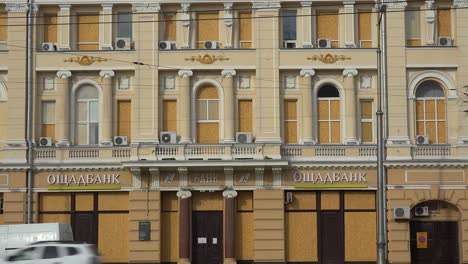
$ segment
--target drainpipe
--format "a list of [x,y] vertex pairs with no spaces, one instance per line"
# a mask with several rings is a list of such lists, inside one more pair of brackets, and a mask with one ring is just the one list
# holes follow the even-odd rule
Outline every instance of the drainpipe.
[[32,196],[33,174],[33,151],[32,134],[33,124],[32,120],[33,104],[33,86],[32,88],[33,80],[33,50],[34,46],[33,41],[33,16],[34,12],[33,7],[33,0],[28,0],[27,23],[27,37],[26,50],[27,54],[26,69],[27,67],[26,76],[26,88],[27,92],[26,96],[27,100],[26,111],[26,130],[27,152],[27,162],[28,166],[27,179],[27,222],[28,224],[32,223]]

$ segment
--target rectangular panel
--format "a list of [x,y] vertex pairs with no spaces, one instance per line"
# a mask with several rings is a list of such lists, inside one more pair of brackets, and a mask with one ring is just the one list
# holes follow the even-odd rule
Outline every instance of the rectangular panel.
[[102,211],[115,210],[129,210],[129,201],[128,192],[104,192],[106,193],[101,192],[98,196],[98,210]]
[[437,10],[437,22],[438,36],[441,37],[450,37],[451,35],[451,12],[450,8],[446,9],[443,9]]
[[219,120],[219,100],[209,100],[208,103],[208,120]]
[[416,122],[416,134],[419,135],[425,135],[425,128],[424,123],[423,121],[420,121]]
[[164,27],[165,25],[164,32],[164,40],[176,41],[176,14],[165,14],[164,17],[164,23],[165,21]]
[[285,100],[284,103],[284,119],[287,120],[297,120],[297,100]]
[[424,120],[424,101],[422,100],[416,100],[416,119],[419,120]]
[[92,193],[76,193],[75,196],[75,210],[78,211],[94,211],[94,194]]
[[446,122],[437,122],[438,141],[437,143],[440,144],[445,144],[447,143],[446,126]]
[[199,41],[215,40],[219,40],[219,18],[218,20],[219,15],[216,13],[202,13],[197,15],[198,20],[197,39]]
[[375,262],[377,257],[376,254],[376,212],[347,212],[345,215],[345,261],[369,261]]
[[426,120],[435,120],[435,111],[436,113],[435,104],[435,100],[425,100],[425,114]]
[[286,238],[286,261],[291,262],[318,261],[317,242],[317,216],[315,212],[285,212]]
[[453,169],[455,170],[443,169],[434,169],[432,170],[420,170],[406,171],[405,179],[407,183],[416,183],[420,184],[429,183],[433,183],[456,184],[465,183],[465,173],[463,170],[459,170]]
[[320,209],[323,210],[339,210],[340,208],[340,197],[339,192],[322,192],[321,195],[321,205]]
[[7,41],[8,37],[8,14],[6,13],[1,13],[0,16],[0,41]]
[[55,14],[48,14],[44,15],[44,42],[51,42],[56,43],[57,41],[57,15]]
[[70,193],[42,193],[44,194],[40,194],[40,209],[39,209],[41,212],[54,211],[60,212],[69,211],[71,210],[71,197]]
[[178,210],[178,197],[176,196],[176,192],[161,192],[162,200],[162,211],[177,212]]
[[341,143],[341,135],[340,122],[338,121],[334,122],[331,122],[331,143],[337,143],[335,144]]
[[116,214],[99,214],[98,241],[98,249],[99,253],[103,258],[103,262],[112,263],[121,262],[128,263],[129,259],[129,225],[129,218],[127,213],[123,214]]
[[253,211],[253,192],[251,191],[238,191],[237,202],[237,210],[240,211]]
[[285,122],[284,131],[285,135],[284,136],[284,140],[286,144],[296,144],[297,142],[297,122],[295,121],[287,121]]
[[78,15],[77,20],[78,25],[77,26],[77,34],[78,50],[97,50],[99,47],[99,15]]
[[69,224],[71,223],[70,216],[71,218],[70,214],[40,214],[39,221],[41,223],[64,223]]
[[317,37],[320,38],[324,38],[334,40],[338,40],[338,15],[336,11],[324,11],[322,12],[317,12]]
[[327,121],[323,121],[319,122],[319,143],[324,144],[330,143],[330,139],[329,122]]
[[345,195],[344,200],[345,206],[345,210],[354,209],[368,209],[372,210],[376,208],[375,202],[375,192],[369,191],[353,191],[351,192],[346,192]]
[[78,46],[77,44],[78,50],[83,51],[94,50],[98,50],[99,48],[99,44],[78,44]]
[[372,100],[361,100],[361,118],[364,119],[372,119]]
[[361,123],[362,127],[361,129],[362,137],[362,142],[365,143],[372,143],[373,141],[373,129],[372,122],[363,122]]
[[83,124],[79,124],[77,130],[78,133],[77,137],[77,141],[78,145],[87,145],[88,143],[88,139],[87,135],[88,135],[87,129],[88,129],[87,125]]
[[406,44],[408,46],[421,46],[421,40],[419,39],[407,39]]
[[250,100],[240,100],[238,106],[239,129],[239,132],[252,132],[252,115],[252,101]]
[[45,101],[43,101],[42,104],[42,123],[45,124],[55,124],[55,102]]
[[235,237],[236,245],[235,247],[236,251],[236,260],[254,260],[254,220],[252,212],[238,212],[236,215],[236,239]]
[[202,144],[218,144],[219,142],[219,123],[215,122],[217,123],[198,123],[197,126],[197,143]]
[[239,48],[252,48],[252,42],[251,44],[252,38],[252,22],[251,24],[252,17],[252,13],[248,12],[239,13],[239,39],[241,42],[241,47]]
[[437,100],[437,119],[440,120],[445,120],[446,118],[445,100]]
[[316,208],[316,194],[317,193],[308,191],[309,192],[300,192],[294,191],[296,192],[292,192],[293,198],[292,203],[290,203],[286,205],[286,210],[290,211],[299,210],[315,210]]
[[207,105],[207,100],[197,100],[197,119],[200,120],[207,120],[207,110],[208,112]]
[[55,125],[53,124],[43,124],[42,127],[42,131],[41,136],[44,137],[51,137],[53,141],[54,139],[55,141]]
[[179,216],[177,212],[162,212],[161,215],[161,258],[161,262],[171,262],[176,263],[179,258]]
[[127,137],[130,143],[131,140],[131,122],[132,124],[131,115],[131,101],[118,101],[117,133],[117,135],[122,136],[127,136]]
[[194,194],[193,192],[192,203],[192,210],[195,211],[222,211],[224,207],[222,193],[220,192],[195,192]]
[[340,120],[340,101],[338,100],[331,100],[330,103],[330,119],[333,120]]
[[370,10],[359,10],[358,20],[359,26],[359,39],[361,44],[360,47],[365,48],[371,48],[372,46],[372,19],[371,14],[372,16],[372,11]]
[[328,120],[329,118],[329,101],[327,100],[319,100],[318,103],[318,114],[319,120]]
[[429,142],[430,144],[434,144],[437,143],[436,126],[436,122],[434,121],[430,121],[432,122],[426,122],[426,131],[427,135],[429,138]]
[[177,131],[177,101],[175,100],[164,100],[163,103],[163,131]]

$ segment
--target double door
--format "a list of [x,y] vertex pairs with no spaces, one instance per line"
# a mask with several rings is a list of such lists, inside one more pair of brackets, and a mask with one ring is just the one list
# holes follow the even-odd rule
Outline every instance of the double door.
[[221,264],[224,262],[223,253],[223,211],[192,211],[192,264]]

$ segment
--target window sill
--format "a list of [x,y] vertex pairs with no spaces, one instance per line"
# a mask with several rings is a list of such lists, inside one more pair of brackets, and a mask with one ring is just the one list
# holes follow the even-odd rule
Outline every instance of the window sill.
[[257,50],[254,48],[226,48],[208,49],[190,48],[177,48],[179,49],[175,49],[165,50],[159,49],[159,52],[174,52],[195,51],[203,51],[207,52],[212,51],[250,51]]
[[413,49],[419,48],[428,49],[434,49],[438,48],[445,49],[450,49],[450,48],[454,49],[459,47],[455,45],[449,46],[437,46],[433,45],[431,46],[406,46],[406,48]]

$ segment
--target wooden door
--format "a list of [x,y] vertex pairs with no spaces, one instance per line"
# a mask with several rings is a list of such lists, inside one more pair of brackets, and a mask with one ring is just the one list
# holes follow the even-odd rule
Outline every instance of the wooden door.
[[[416,221],[410,222],[411,262],[413,264],[459,264],[458,237],[458,222],[438,222]],[[427,245],[422,245],[418,249],[417,240],[417,232],[427,232]]]
[[223,255],[223,212],[219,211],[194,211],[192,214],[192,264],[221,264],[224,262]]
[[342,212],[336,211],[322,211],[320,214],[320,241],[321,239],[320,262],[322,264],[344,264],[344,247],[343,220],[343,216]]
[[74,228],[73,232],[74,238],[77,241],[85,242],[91,244],[97,244],[97,230],[96,228],[97,224],[94,215],[91,213],[76,213],[74,219]]

